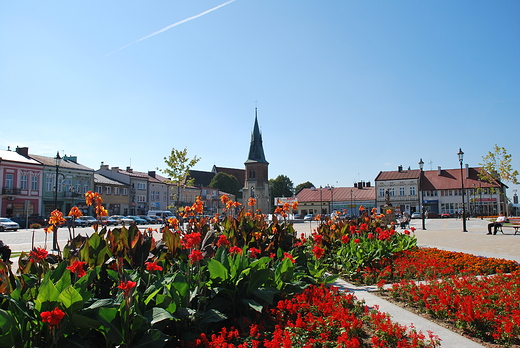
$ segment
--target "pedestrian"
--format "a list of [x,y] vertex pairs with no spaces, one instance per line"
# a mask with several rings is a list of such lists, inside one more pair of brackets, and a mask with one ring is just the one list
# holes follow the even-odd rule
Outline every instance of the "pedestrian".
[[10,263],[11,250],[1,239],[0,242],[0,254],[2,259],[4,263]]
[[497,217],[496,221],[488,224],[488,235],[491,235],[491,228],[493,228],[493,235],[496,235],[498,227],[501,227],[506,220],[507,220],[503,212],[500,212],[498,217]]

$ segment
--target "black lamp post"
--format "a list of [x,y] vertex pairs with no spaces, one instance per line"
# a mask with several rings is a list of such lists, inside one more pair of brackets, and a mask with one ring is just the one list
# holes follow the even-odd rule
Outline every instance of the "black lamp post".
[[464,193],[464,184],[463,165],[463,156],[464,154],[460,148],[458,154],[460,165],[461,178],[462,198],[462,214],[463,228],[463,232],[468,232],[466,228],[466,214],[465,210]]
[[422,229],[426,231],[425,224],[425,209],[423,205],[423,201],[422,188],[421,183],[422,185],[422,180],[424,163],[421,157],[419,164],[418,162],[420,168],[419,187],[419,202],[421,214],[422,225]]
[[[55,182],[54,208],[58,211],[58,203],[57,199],[58,195],[58,185],[59,167],[61,162],[61,158],[58,151],[57,154],[55,158],[55,165],[56,169]],[[57,225],[54,229],[53,234],[53,250],[58,250],[58,242],[57,229]]]
[[322,192],[322,186],[320,186],[320,211],[319,209],[320,221],[322,217],[322,215],[321,217],[323,210],[322,206],[323,208]]
[[483,219],[483,207],[482,190],[481,180],[480,178],[478,179],[479,183],[479,190],[480,196],[479,213],[482,221]]

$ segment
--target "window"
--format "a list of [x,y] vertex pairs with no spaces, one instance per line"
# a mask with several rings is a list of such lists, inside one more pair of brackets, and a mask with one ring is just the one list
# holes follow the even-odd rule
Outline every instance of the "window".
[[97,193],[102,194],[103,192],[103,187],[101,186],[95,186],[95,189]]
[[395,196],[395,188],[389,188],[389,195],[393,197]]
[[380,188],[379,191],[379,197],[384,197],[385,195],[385,190],[384,188]]
[[146,188],[146,183],[140,182],[137,185],[137,189],[141,190],[145,190]]
[[53,177],[51,175],[47,175],[46,178],[46,191],[48,192],[53,191]]
[[400,196],[404,196],[406,195],[405,191],[405,187],[400,187],[399,190],[399,194]]
[[89,184],[86,180],[84,183],[84,193],[87,193],[89,190]]
[[13,176],[13,174],[6,174],[5,181],[5,188],[10,189],[14,188],[13,187],[14,174]]
[[410,189],[410,194],[411,196],[415,196],[416,194],[416,188],[415,186],[411,186]]
[[80,194],[81,192],[81,181],[77,181],[76,184],[76,189],[75,189],[77,194]]
[[20,188],[23,190],[27,190],[27,175],[21,175],[20,182]]
[[136,198],[137,198],[137,202],[146,202],[146,197],[143,195],[137,195]]
[[65,181],[64,179],[62,183],[64,192],[70,192],[71,190],[72,183],[71,179],[66,179]]
[[38,190],[39,182],[38,177],[36,176],[32,176],[31,179],[31,190],[35,191]]
[[122,195],[126,195],[124,196],[128,195],[128,188],[122,188]]
[[105,194],[111,194],[112,192],[112,187],[108,186],[106,186],[105,189]]
[[119,195],[120,193],[120,188],[118,187],[114,187],[114,195]]

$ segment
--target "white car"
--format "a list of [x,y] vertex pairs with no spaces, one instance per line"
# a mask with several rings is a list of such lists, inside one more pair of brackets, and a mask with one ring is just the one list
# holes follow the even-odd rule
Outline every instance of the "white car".
[[308,214],[304,216],[304,221],[312,221],[314,217],[313,218],[313,214]]
[[414,212],[411,214],[411,218],[414,219],[418,219],[422,218],[421,213],[419,212]]
[[0,231],[5,231],[10,230],[17,231],[20,227],[18,223],[14,222],[8,218],[2,218],[4,217],[0,218]]

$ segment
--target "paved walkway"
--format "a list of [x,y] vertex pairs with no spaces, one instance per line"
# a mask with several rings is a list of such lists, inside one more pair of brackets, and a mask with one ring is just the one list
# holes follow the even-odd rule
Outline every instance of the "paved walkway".
[[[495,235],[487,235],[487,225],[489,221],[477,219],[466,220],[466,232],[462,232],[462,220],[451,218],[449,219],[425,219],[425,226],[426,230],[422,230],[422,221],[418,219],[411,220],[410,226],[416,228],[415,232],[418,242],[418,246],[425,247],[433,247],[450,251],[458,251],[486,257],[491,257],[515,260],[520,263],[520,234],[514,235],[514,229],[505,227],[504,234],[499,232]],[[380,311],[390,314],[394,321],[407,326],[413,323],[417,330],[427,334],[428,330],[441,338],[441,347],[459,347],[470,348],[483,346],[475,342],[442,327],[422,317],[405,310],[375,295],[373,291],[378,289],[374,286],[368,286],[358,287],[339,279],[335,285],[344,290],[353,292],[358,299],[363,300],[371,307],[378,305]],[[301,233],[308,233],[318,225],[315,221],[311,223],[295,224],[295,229]]]

